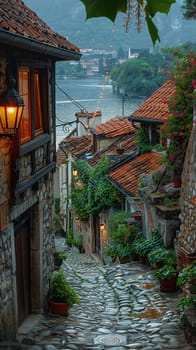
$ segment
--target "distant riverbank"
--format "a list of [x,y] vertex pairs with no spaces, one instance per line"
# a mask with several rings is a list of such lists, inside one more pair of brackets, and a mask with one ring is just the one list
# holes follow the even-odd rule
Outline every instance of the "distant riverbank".
[[[56,80],[57,85],[56,92],[56,115],[58,119],[67,122],[75,120],[75,114],[84,108],[90,113],[98,109],[102,110],[102,123],[117,115],[129,115],[138,108],[138,107],[143,101],[143,99],[124,97],[124,98],[113,92],[112,86],[109,81],[101,77],[97,78],[74,79],[66,78],[66,79],[62,76],[58,76]],[[57,128],[57,143],[59,143],[61,139],[65,137],[66,135],[61,128]],[[61,122],[57,121],[57,125]],[[59,90],[62,89],[65,93]]]

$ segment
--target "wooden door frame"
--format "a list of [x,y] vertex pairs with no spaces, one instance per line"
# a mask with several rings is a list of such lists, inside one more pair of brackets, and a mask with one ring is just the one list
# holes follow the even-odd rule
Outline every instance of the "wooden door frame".
[[[16,282],[17,304],[17,315],[18,325],[20,325],[24,320],[31,312],[31,252],[31,242],[30,223],[30,216],[29,211],[20,216],[20,220],[16,221],[14,225],[14,238],[15,250],[16,272]],[[17,272],[17,266],[20,267]],[[21,308],[18,302],[21,302]],[[19,292],[21,293],[19,297]],[[21,288],[18,287],[21,286]]]

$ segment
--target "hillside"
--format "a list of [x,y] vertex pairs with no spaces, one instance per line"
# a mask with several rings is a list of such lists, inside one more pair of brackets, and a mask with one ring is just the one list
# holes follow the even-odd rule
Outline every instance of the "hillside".
[[[85,21],[85,10],[84,6],[80,0],[24,0],[25,4],[36,12],[42,19],[46,21],[49,26],[66,37],[80,48],[108,49],[112,48],[117,49],[121,46],[125,51],[129,48],[146,48],[152,46],[147,30],[144,28],[141,33],[137,33],[134,22],[130,27],[129,33],[125,33],[123,25],[123,15],[119,15],[114,27],[111,21],[105,18],[93,19]],[[183,18],[181,8],[182,0],[178,0],[178,4],[173,5],[169,16],[159,14],[156,18],[156,22],[159,29],[161,40],[160,47],[176,46],[188,41],[195,42],[195,30],[196,22],[192,20],[188,21]]]

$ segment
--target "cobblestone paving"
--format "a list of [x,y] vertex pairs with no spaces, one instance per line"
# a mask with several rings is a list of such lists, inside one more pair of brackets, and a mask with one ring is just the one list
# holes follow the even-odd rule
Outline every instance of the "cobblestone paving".
[[[153,277],[151,268],[136,262],[125,264],[102,265],[92,257],[79,253],[74,249],[68,251],[68,258],[63,264],[62,268],[65,272],[68,280],[78,293],[81,303],[70,308],[68,317],[64,317],[46,314],[24,339],[20,339],[21,345],[30,350],[54,350],[58,349],[67,350],[100,350],[104,349],[113,350],[137,349],[154,350],[181,350],[196,350],[196,344],[189,344],[185,341],[183,330],[180,325],[180,320],[176,308],[176,302],[180,296],[180,292],[168,293],[160,293],[158,283]],[[58,240],[59,245],[62,240]]]

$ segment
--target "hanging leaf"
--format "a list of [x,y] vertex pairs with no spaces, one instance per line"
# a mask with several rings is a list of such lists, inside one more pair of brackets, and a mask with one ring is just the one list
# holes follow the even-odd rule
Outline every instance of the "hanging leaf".
[[160,1],[154,0],[147,0],[147,2],[145,8],[145,12],[149,14],[151,18],[155,16],[157,12],[159,12],[163,13],[168,14],[171,6],[172,4],[176,3],[176,0],[158,0]]
[[154,24],[151,18],[147,15],[146,17],[146,21],[149,33],[150,34],[153,45],[155,45],[156,41],[158,40],[160,43],[160,39],[157,28]]
[[125,13],[127,8],[127,0],[117,0],[119,1],[113,0],[108,1],[102,0],[81,0],[84,4],[86,8],[86,18],[99,17],[106,17],[113,21],[115,20],[116,16],[119,11]]
[[[113,21],[115,21],[118,12],[126,13],[128,8],[128,4],[130,0],[112,0],[108,1],[102,0],[80,0],[85,5],[86,11],[86,19],[97,17],[106,17]],[[148,27],[149,34],[150,34],[153,45],[155,45],[156,41],[160,41],[160,36],[159,38],[158,30],[152,20],[153,17],[159,12],[163,13],[168,14],[169,11],[172,4],[176,3],[176,0],[146,0],[146,4],[144,7],[144,0],[135,0],[142,8],[146,15],[145,19]]]

